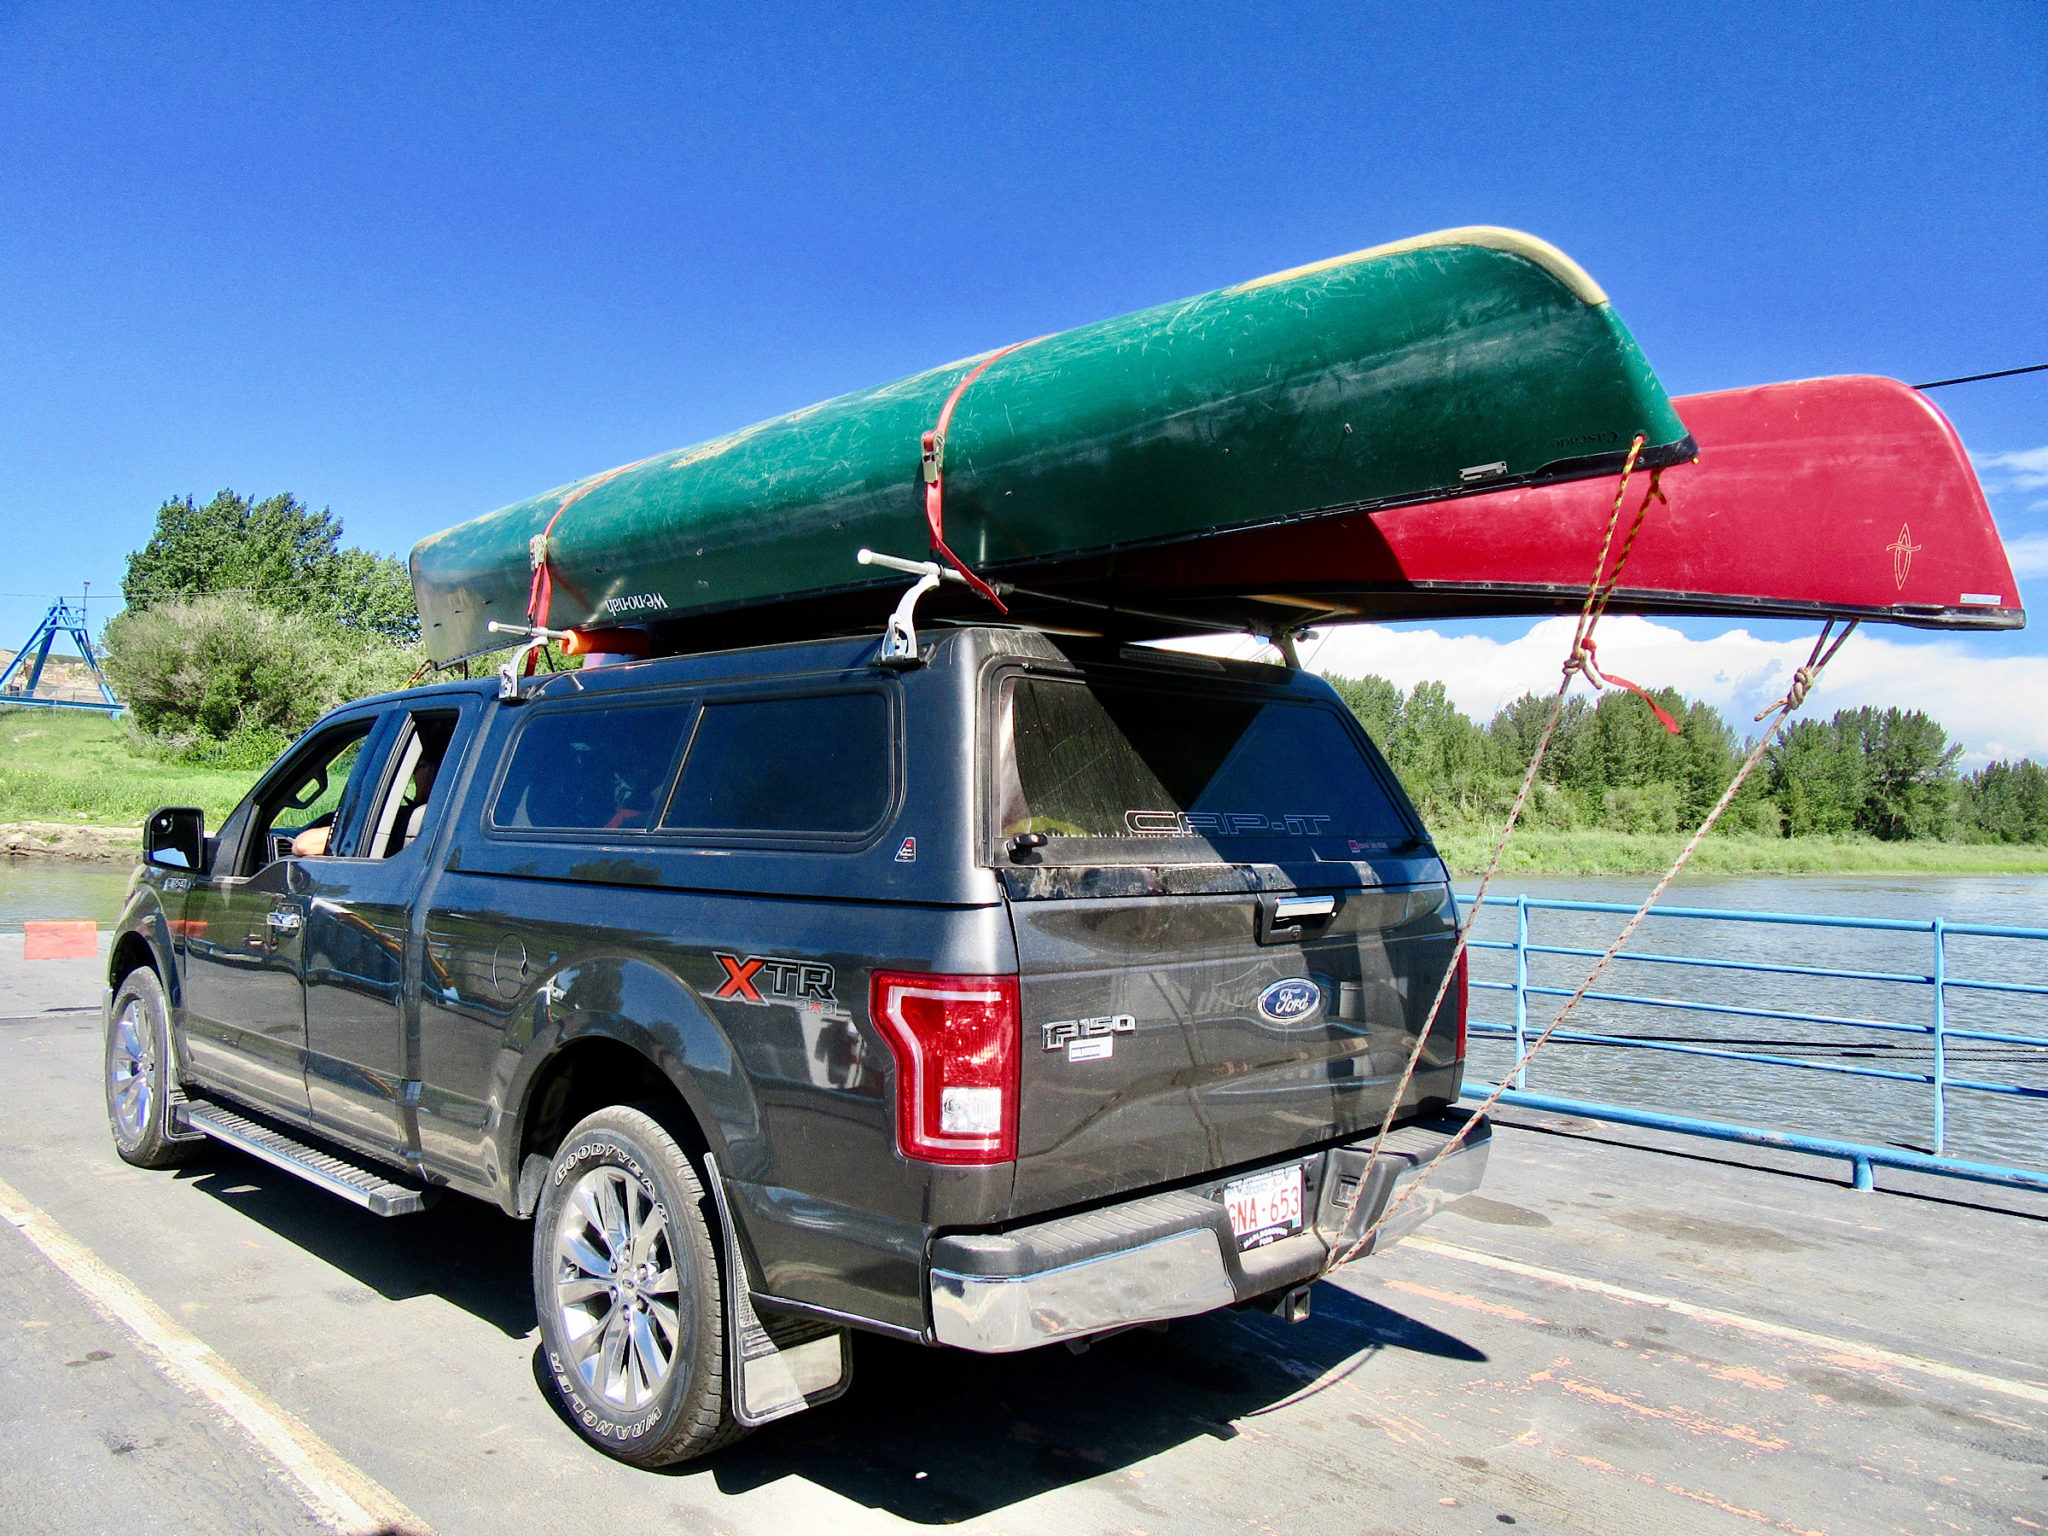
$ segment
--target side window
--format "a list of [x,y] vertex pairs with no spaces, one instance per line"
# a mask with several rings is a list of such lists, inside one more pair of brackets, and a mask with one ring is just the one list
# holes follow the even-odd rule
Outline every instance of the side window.
[[502,829],[646,831],[656,819],[694,706],[683,701],[633,707],[560,709],[537,712],[522,729],[492,807],[492,824]]
[[347,851],[331,847],[337,822],[348,800],[364,793],[361,781],[376,765],[366,746],[379,717],[371,716],[336,727],[295,757],[288,771],[266,787],[259,798],[242,864],[244,874],[287,855],[318,856]]
[[705,707],[662,827],[676,831],[847,837],[872,832],[889,809],[893,788],[890,712],[886,697],[874,691],[809,697],[715,702]]
[[430,811],[440,803],[434,793],[460,718],[455,712],[417,712],[410,715],[400,734],[394,765],[380,803],[366,823],[357,855],[366,858],[394,857],[419,840],[430,824]]

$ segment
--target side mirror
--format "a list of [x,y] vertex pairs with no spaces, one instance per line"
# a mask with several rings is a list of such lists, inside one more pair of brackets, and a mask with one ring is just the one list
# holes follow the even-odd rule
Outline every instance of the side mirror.
[[191,807],[163,807],[151,813],[144,825],[143,854],[146,862],[160,867],[180,869],[196,873],[206,865],[206,844],[203,810]]

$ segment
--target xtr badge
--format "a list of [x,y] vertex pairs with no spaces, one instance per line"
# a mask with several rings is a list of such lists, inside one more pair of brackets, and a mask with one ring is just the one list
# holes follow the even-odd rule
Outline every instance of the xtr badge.
[[762,1005],[806,1001],[836,1003],[833,967],[828,964],[754,955],[742,958],[727,952],[713,952],[725,976],[713,995],[715,999]]

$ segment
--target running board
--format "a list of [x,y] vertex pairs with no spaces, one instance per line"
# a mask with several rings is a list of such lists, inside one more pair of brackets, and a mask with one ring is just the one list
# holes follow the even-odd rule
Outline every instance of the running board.
[[277,1130],[210,1101],[193,1099],[172,1106],[172,1118],[179,1128],[197,1132],[267,1162],[383,1217],[420,1212],[425,1206],[423,1192],[326,1152],[316,1150]]

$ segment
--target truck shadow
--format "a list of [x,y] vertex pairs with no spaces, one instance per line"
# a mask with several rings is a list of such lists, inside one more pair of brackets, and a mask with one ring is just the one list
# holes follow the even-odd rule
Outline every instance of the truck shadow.
[[[1114,1337],[1078,1356],[1058,1346],[1007,1356],[979,1356],[857,1335],[854,1382],[846,1398],[764,1429],[713,1459],[707,1470],[722,1493],[738,1494],[787,1477],[801,1477],[858,1503],[925,1525],[951,1523],[995,1511],[1050,1490],[1116,1472],[1192,1440],[1234,1440],[1240,1424],[1307,1395],[1327,1397],[1335,1414],[1363,1407],[1357,1377],[1386,1352],[1413,1352],[1478,1363],[1487,1357],[1467,1342],[1333,1285],[1315,1288],[1313,1317],[1291,1326],[1259,1312],[1213,1314]],[[687,1464],[678,1474],[705,1475]]]
[[[653,1474],[711,1479],[720,1494],[740,1494],[793,1476],[917,1524],[944,1524],[992,1512],[1045,1492],[1114,1473],[1199,1438],[1229,1441],[1267,1412],[1305,1398],[1323,1398],[1334,1415],[1373,1411],[1360,1386],[1383,1356],[1418,1354],[1482,1364],[1487,1357],[1470,1343],[1334,1284],[1316,1286],[1311,1318],[1291,1326],[1259,1312],[1212,1314],[1116,1336],[1078,1355],[1058,1346],[1012,1355],[981,1356],[856,1334],[854,1382],[845,1398],[764,1428],[713,1458]],[[387,1220],[312,1190],[290,1175],[226,1149],[207,1149],[180,1170],[178,1177],[390,1300],[436,1296],[519,1340],[536,1326],[529,1278],[531,1227],[478,1201],[449,1197],[422,1214]],[[546,1400],[561,1414],[534,1347],[534,1376]]]
[[343,1200],[311,1189],[297,1178],[237,1152],[208,1147],[179,1169],[178,1177],[390,1300],[436,1295],[514,1338],[527,1337],[536,1325],[531,1286],[531,1227],[478,1200],[447,1196],[422,1213],[391,1218],[378,1217]]

